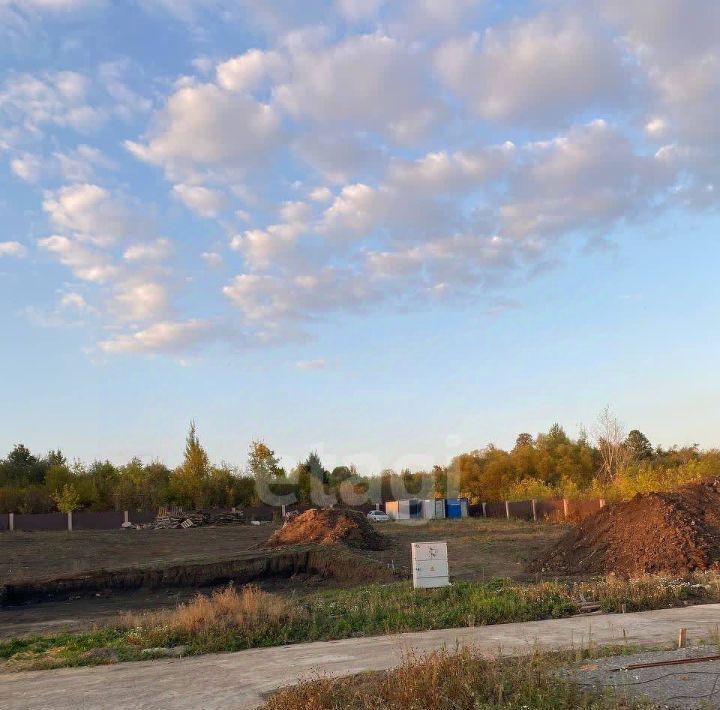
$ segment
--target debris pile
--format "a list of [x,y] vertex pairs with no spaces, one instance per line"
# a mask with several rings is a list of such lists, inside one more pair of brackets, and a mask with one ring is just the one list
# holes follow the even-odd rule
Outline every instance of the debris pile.
[[385,549],[389,544],[388,539],[376,530],[363,513],[357,511],[340,509],[311,509],[286,521],[282,528],[274,533],[268,541],[268,546],[292,545],[312,543],[323,544],[341,543],[354,549],[378,550]]
[[243,512],[239,511],[230,511],[212,512],[199,511],[190,513],[181,512],[165,514],[157,516],[155,520],[139,527],[147,529],[175,529],[208,526],[223,526],[245,524],[245,520]]
[[679,576],[698,570],[720,569],[720,477],[685,486],[675,491],[637,495],[629,501],[608,505],[570,530],[555,544],[528,565],[531,571],[557,575],[605,573],[613,572],[630,576],[658,573]]

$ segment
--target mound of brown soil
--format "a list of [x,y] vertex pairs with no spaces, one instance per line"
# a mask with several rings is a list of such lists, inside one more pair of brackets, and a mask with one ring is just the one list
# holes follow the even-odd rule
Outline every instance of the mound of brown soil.
[[285,522],[284,526],[272,535],[267,544],[272,546],[314,543],[324,544],[341,543],[356,549],[379,550],[386,548],[389,542],[362,513],[357,511],[336,509],[311,509]]
[[720,569],[720,478],[686,486],[673,492],[638,495],[626,502],[609,505],[577,525],[529,565],[531,571],[539,571],[550,574],[603,573],[611,572],[633,576],[646,573],[661,573],[673,575],[682,575],[695,570]]

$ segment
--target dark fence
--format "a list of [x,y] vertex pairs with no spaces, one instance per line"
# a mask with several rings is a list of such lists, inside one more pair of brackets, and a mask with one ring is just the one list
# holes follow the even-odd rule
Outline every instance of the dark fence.
[[80,530],[103,530],[120,528],[125,519],[124,512],[108,511],[110,512],[77,512],[73,513],[73,529]]
[[536,500],[536,512],[538,519],[559,519],[564,518],[564,504],[563,500]]
[[530,520],[569,520],[576,521],[581,520],[593,514],[602,508],[605,502],[600,499],[580,500],[547,499],[543,500],[534,500],[534,508],[532,500],[518,501],[493,501],[469,506],[469,515],[475,517],[502,518],[500,517]]
[[15,514],[14,519],[14,529],[20,531],[60,530],[67,530],[68,526],[67,515],[63,513],[43,513],[39,514]]
[[143,524],[151,522],[156,519],[157,511],[129,511],[128,516],[128,521],[137,524]]
[[[468,512],[471,517],[510,518],[529,520],[567,520],[578,521],[598,511],[605,503],[600,500],[538,500],[534,502],[529,500],[521,501],[491,501],[469,505]],[[95,512],[89,511],[78,511],[73,514],[73,530],[105,530],[120,529],[126,514],[122,511]],[[14,529],[19,531],[68,530],[68,516],[62,513],[43,513],[41,514],[14,514]],[[253,521],[268,522],[278,518],[281,513],[281,508],[268,505],[239,507],[243,511],[248,522]],[[139,524],[149,523],[155,519],[157,511],[128,511],[128,522]],[[337,505],[338,508],[355,510],[366,513],[377,508],[372,502],[355,506]],[[0,532],[10,530],[10,514],[0,514]],[[313,506],[296,504],[286,506],[286,512],[293,511],[303,512]],[[384,511],[384,503],[379,508]]]
[[534,518],[532,501],[511,501],[507,503],[507,508],[510,517],[531,520]]
[[595,499],[597,500],[582,500],[568,501],[568,511],[567,518],[573,520],[578,520],[590,516],[602,508],[602,501]]
[[487,502],[485,505],[485,517],[506,517],[506,510],[504,502]]

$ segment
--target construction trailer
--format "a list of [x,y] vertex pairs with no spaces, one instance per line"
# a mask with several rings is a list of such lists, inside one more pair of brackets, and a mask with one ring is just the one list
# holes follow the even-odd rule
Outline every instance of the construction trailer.
[[441,499],[429,499],[422,502],[422,517],[426,519],[440,519],[445,518],[445,501]]
[[401,500],[399,501],[389,501],[385,502],[385,512],[393,520],[410,520],[410,500]]
[[458,498],[454,499],[445,499],[446,518],[450,519],[459,519],[467,517],[468,513],[468,501],[464,498]]
[[412,499],[405,500],[389,501],[385,502],[385,511],[391,519],[398,520],[427,519],[442,519],[446,518],[458,519],[467,517],[468,513],[467,499],[428,499],[424,500]]

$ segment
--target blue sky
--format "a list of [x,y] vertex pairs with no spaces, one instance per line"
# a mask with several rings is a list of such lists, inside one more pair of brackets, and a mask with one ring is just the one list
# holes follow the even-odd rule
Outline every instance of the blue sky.
[[189,419],[194,418],[213,459],[242,462],[250,439],[261,436],[290,463],[317,447],[330,464],[356,462],[362,470],[446,462],[453,454],[495,442],[509,447],[520,430],[537,433],[559,420],[573,435],[609,403],[627,426],[641,428],[654,443],[716,445],[719,340],[716,335],[720,134],[720,5],[700,0],[473,2],[466,0],[0,0],[0,316],[2,323],[3,404],[0,414],[0,452],[21,440],[38,451],[60,446],[72,457],[126,460],[134,455],[177,463]]

